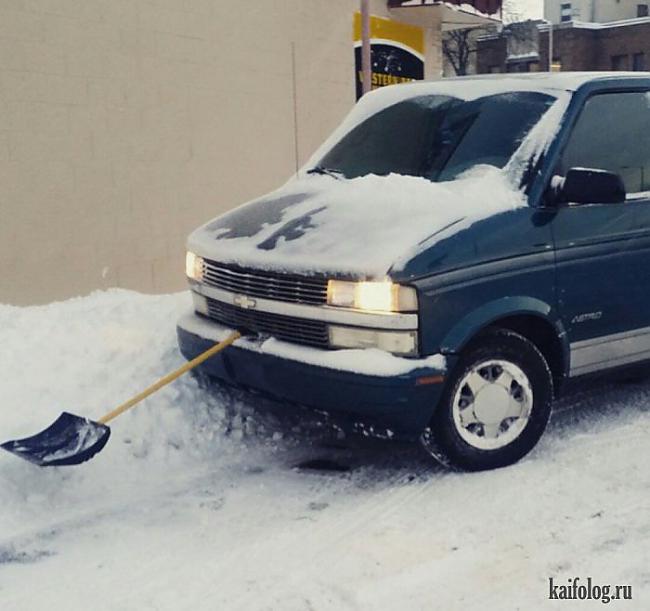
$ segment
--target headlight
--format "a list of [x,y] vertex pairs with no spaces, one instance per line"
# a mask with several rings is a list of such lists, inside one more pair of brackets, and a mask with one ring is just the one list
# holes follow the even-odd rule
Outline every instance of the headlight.
[[407,356],[417,356],[417,331],[388,331],[348,327],[330,326],[329,331],[330,346],[340,348],[377,348],[395,354]]
[[201,281],[203,277],[203,272],[204,262],[203,258],[199,256],[192,252],[188,251],[186,255],[186,275],[190,278],[199,281]]
[[365,310],[400,312],[417,311],[417,294],[415,288],[398,285],[389,281],[377,282],[353,282],[333,280],[328,280],[327,301],[329,305],[347,307]]

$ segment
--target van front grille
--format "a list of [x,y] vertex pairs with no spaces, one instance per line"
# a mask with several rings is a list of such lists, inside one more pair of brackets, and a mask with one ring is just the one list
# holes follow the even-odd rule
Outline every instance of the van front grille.
[[249,296],[287,302],[315,305],[322,305],[327,303],[327,278],[313,277],[251,269],[204,259],[203,276],[202,282],[208,285],[232,292],[239,293]]
[[208,317],[231,328],[269,335],[281,340],[322,348],[329,348],[329,341],[327,324],[321,321],[304,319],[254,310],[249,310],[221,302],[211,298],[207,298],[208,308]]

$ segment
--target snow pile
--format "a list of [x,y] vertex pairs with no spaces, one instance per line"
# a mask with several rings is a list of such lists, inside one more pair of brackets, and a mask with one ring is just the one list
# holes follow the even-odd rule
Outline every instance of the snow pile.
[[[2,441],[30,436],[46,428],[64,411],[93,419],[97,419],[156,380],[185,362],[175,346],[175,322],[180,312],[188,308],[190,300],[187,294],[168,296],[146,296],[122,290],[111,290],[84,298],[38,307],[22,308],[0,305],[0,337],[3,348],[0,354],[0,393],[3,403],[0,413],[0,434]],[[74,512],[87,510],[98,499],[120,502],[151,487],[156,488],[172,473],[202,466],[230,448],[222,434],[227,423],[224,408],[218,396],[202,391],[195,380],[185,376],[111,423],[112,435],[105,449],[92,460],[80,467],[40,469],[0,451],[0,485],[3,501],[0,530],[5,535],[50,519],[50,514],[63,507]]]
[[[225,436],[228,424],[243,434],[239,411],[229,420],[227,397],[208,393],[187,376],[113,422],[110,443],[91,461],[78,467],[38,468],[0,451],[0,607],[5,611],[51,608],[74,611],[155,610],[342,611],[361,609],[528,610],[572,607],[565,600],[556,607],[548,601],[549,576],[562,585],[576,576],[594,583],[632,585],[633,601],[609,605],[613,608],[650,609],[650,470],[646,467],[650,458],[650,382],[630,386],[598,385],[558,404],[549,430],[536,450],[521,463],[493,473],[451,474],[436,468],[415,449],[386,443],[357,447],[321,447],[286,428],[263,434]],[[190,305],[186,295],[144,296],[124,291],[111,291],[44,307],[20,308],[0,306],[0,439],[29,435],[52,421],[65,408],[94,418],[183,361],[175,348],[174,319]],[[296,470],[296,463],[318,457],[349,465],[348,473]],[[593,601],[576,608],[603,608],[602,603]]]
[[285,207],[275,222],[262,222],[254,233],[239,236],[242,215],[246,210],[241,208],[199,229],[190,236],[188,246],[191,250],[222,262],[240,263],[262,269],[288,269],[293,272],[312,273],[316,271],[382,278],[396,262],[402,261],[417,253],[418,245],[437,232],[464,219],[478,220],[500,211],[511,210],[526,204],[523,195],[512,186],[504,172],[491,166],[477,166],[453,181],[434,183],[423,178],[393,174],[383,177],[371,175],[349,180],[337,180],[327,176],[316,176],[290,183],[284,188],[248,205],[262,215],[265,201],[294,198],[295,202]]

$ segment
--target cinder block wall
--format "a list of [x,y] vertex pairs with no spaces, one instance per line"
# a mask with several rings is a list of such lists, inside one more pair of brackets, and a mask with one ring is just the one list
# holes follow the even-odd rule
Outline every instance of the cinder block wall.
[[[189,230],[213,216],[282,184],[354,105],[351,29],[356,0],[263,0],[240,2],[221,0],[1,0],[0,5],[0,302],[20,304],[48,302],[112,285],[157,293],[184,287],[184,243]],[[439,47],[429,31],[429,74],[440,74]],[[385,1],[373,0],[373,14],[386,14]],[[292,45],[295,50],[296,120],[294,114]],[[297,159],[293,136],[297,124]]]

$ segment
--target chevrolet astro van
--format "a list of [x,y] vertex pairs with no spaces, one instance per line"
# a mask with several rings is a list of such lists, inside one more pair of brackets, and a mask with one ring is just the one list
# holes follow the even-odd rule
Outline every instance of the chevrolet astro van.
[[202,366],[205,374],[232,385],[325,412],[363,434],[419,441],[432,456],[450,467],[466,470],[498,468],[516,462],[534,447],[548,423],[552,402],[568,379],[650,361],[650,73],[565,73],[461,78],[388,87],[364,96],[341,126],[285,186],[205,224],[188,237],[187,268],[194,308],[178,321],[179,348],[189,360],[237,328],[246,335]]

